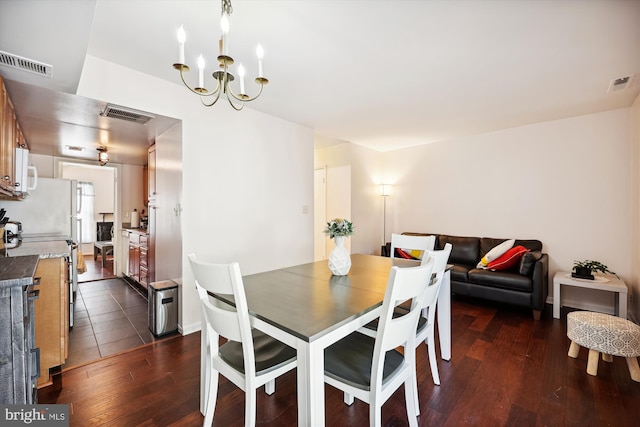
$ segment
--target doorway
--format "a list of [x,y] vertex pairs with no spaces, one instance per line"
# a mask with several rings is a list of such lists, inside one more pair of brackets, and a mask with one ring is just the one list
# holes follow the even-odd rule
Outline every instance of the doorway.
[[114,232],[113,225],[117,223],[116,219],[117,191],[117,169],[109,166],[98,166],[91,164],[68,162],[61,162],[60,167],[62,179],[78,180],[79,198],[79,211],[78,216],[81,226],[81,233],[79,233],[79,252],[84,260],[90,260],[97,261],[97,257],[100,256],[100,263],[94,263],[85,262],[86,271],[78,275],[78,283],[116,277],[117,267],[117,245],[113,244],[109,251],[95,251],[94,244],[97,240],[99,223],[112,223],[111,235],[114,240]]

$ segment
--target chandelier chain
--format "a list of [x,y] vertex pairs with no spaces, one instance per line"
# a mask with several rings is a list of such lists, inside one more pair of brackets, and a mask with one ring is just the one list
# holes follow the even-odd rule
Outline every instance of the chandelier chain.
[[225,13],[229,16],[232,14],[233,10],[231,3],[231,0],[221,0],[222,2],[222,11],[223,15]]

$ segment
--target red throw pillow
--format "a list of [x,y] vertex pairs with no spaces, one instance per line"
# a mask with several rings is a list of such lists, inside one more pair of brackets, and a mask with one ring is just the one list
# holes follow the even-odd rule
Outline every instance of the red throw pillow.
[[398,257],[401,257],[406,259],[417,260],[419,259],[412,256],[412,255],[408,253],[401,249],[397,248],[395,250],[396,254],[394,254]]
[[512,268],[518,264],[521,258],[529,250],[523,246],[519,245],[512,248],[507,251],[501,256],[487,265],[487,268],[494,271],[505,270]]

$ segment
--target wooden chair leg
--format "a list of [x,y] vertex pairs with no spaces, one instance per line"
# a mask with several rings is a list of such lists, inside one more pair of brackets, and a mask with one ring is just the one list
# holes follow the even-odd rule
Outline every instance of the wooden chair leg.
[[627,357],[626,359],[630,374],[632,380],[638,382],[640,382],[640,368],[636,357]]
[[569,349],[568,356],[573,358],[577,358],[579,353],[580,347],[580,345],[573,341],[571,341],[571,344]]
[[609,354],[603,353],[602,354],[602,360],[609,363],[613,362],[613,356]]
[[593,376],[597,376],[598,365],[599,357],[599,352],[596,350],[590,349],[589,352],[587,368],[587,372],[588,374]]

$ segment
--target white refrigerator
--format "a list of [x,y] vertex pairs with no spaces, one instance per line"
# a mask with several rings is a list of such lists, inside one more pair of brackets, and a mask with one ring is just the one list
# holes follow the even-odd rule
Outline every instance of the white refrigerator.
[[22,236],[24,241],[71,240],[76,243],[80,240],[81,224],[77,216],[81,206],[81,199],[78,189],[77,180],[39,178],[38,187],[22,200],[18,201],[6,201],[2,203],[8,217],[13,221],[19,221],[22,225]]
[[69,299],[71,304],[70,309],[70,326],[73,326],[73,305],[78,284],[77,265],[77,248],[81,238],[82,223],[78,216],[80,211],[82,198],[76,180],[44,178],[39,178],[37,188],[33,190],[22,200],[6,200],[0,201],[0,207],[6,210],[5,216],[11,220],[21,222],[23,242],[35,242],[65,240],[69,245],[70,249],[69,272],[70,292]]

